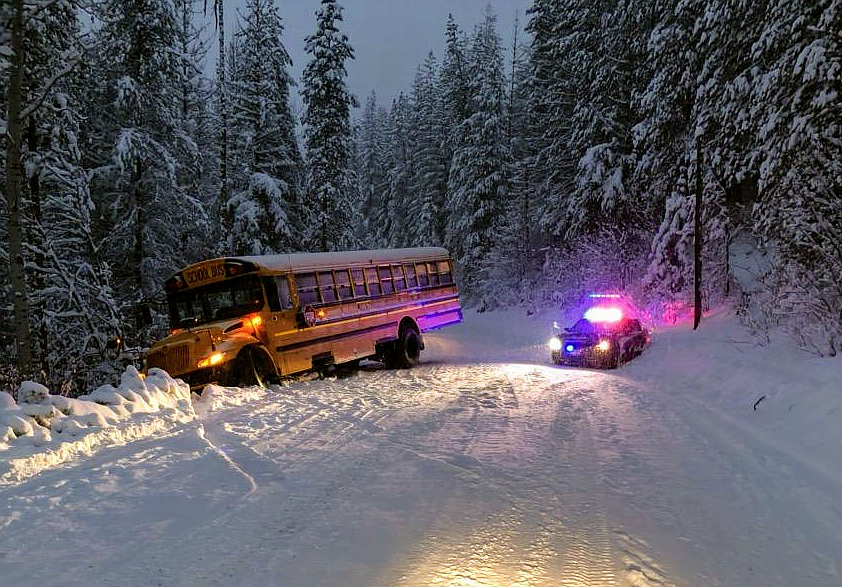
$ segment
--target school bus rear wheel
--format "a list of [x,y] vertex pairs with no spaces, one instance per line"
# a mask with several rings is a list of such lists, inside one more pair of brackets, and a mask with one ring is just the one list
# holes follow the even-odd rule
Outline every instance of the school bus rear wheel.
[[416,366],[420,360],[420,355],[422,347],[421,336],[414,326],[410,326],[401,330],[397,339],[394,344],[389,361],[390,366],[401,368],[410,368]]

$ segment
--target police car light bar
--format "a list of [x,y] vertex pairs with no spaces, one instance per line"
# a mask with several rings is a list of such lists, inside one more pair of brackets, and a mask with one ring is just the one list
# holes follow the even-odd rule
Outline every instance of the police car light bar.
[[610,307],[593,307],[584,312],[584,318],[590,322],[610,322],[608,323],[619,322],[623,317],[623,313],[620,308]]
[[621,298],[621,294],[607,294],[593,293],[588,296],[593,299],[617,299]]

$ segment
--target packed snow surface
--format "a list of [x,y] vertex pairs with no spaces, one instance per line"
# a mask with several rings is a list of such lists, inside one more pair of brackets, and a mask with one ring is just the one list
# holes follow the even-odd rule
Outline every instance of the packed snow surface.
[[698,333],[682,325],[659,332],[643,356],[615,371],[558,368],[547,364],[551,316],[529,317],[513,312],[466,316],[463,325],[427,335],[423,365],[410,371],[391,371],[370,364],[351,377],[297,383],[268,390],[212,388],[194,401],[195,417],[164,434],[101,450],[0,488],[0,574],[3,586],[91,585],[511,587],[515,586],[755,587],[837,587],[842,584],[842,361],[809,357],[784,344],[756,348],[733,318],[725,315],[707,317]]

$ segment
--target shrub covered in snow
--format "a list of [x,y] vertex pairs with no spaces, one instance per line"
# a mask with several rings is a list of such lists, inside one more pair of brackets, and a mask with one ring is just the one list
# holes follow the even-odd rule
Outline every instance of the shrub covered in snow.
[[43,404],[47,399],[49,395],[49,390],[44,386],[38,383],[31,381],[24,381],[19,387],[17,395],[19,403],[26,404]]

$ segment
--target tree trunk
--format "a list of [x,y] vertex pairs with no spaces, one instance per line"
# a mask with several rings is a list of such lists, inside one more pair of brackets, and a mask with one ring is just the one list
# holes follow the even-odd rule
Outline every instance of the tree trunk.
[[730,286],[731,272],[730,259],[731,237],[731,232],[729,224],[726,222],[725,229],[725,279],[724,294],[726,297],[730,295]]
[[142,184],[144,169],[140,163],[136,163],[132,178],[132,186],[135,211],[134,239],[133,260],[134,265],[133,270],[135,277],[136,288],[141,300],[146,299],[143,262],[145,257],[145,249],[144,232],[146,221],[146,202]]
[[[44,292],[44,278],[41,271],[35,271],[33,278],[34,286],[36,293],[31,311],[36,318],[37,326],[37,339],[32,346],[36,360],[33,365],[33,370],[39,368],[49,377],[49,371],[47,357],[49,346],[49,337],[46,318]],[[45,261],[42,251],[44,246],[43,219],[41,202],[39,169],[35,169],[28,180],[30,213],[38,230],[31,231],[30,238],[37,239],[36,251],[33,255],[33,261],[36,267],[44,267]],[[27,140],[28,153],[31,158],[38,150],[38,135],[36,125],[35,114],[29,116],[27,128]]]
[[30,316],[24,270],[21,218],[21,188],[23,177],[20,148],[22,139],[21,121],[20,119],[22,96],[21,88],[25,57],[23,43],[23,0],[14,0],[11,28],[12,37],[11,44],[13,54],[9,80],[7,121],[7,171],[8,225],[8,242],[10,265],[10,277],[14,308],[17,355],[17,364],[21,377],[31,376],[32,358],[31,347]]
[[217,79],[219,95],[219,114],[220,134],[219,138],[220,158],[219,164],[220,178],[220,192],[218,210],[218,218],[222,219],[227,218],[228,181],[227,166],[228,147],[227,118],[227,98],[224,25],[224,0],[216,0],[219,51],[217,66]]
[[703,155],[700,145],[696,145],[696,187],[694,213],[694,330],[698,328],[702,314],[702,249],[703,245],[702,224],[703,188]]

